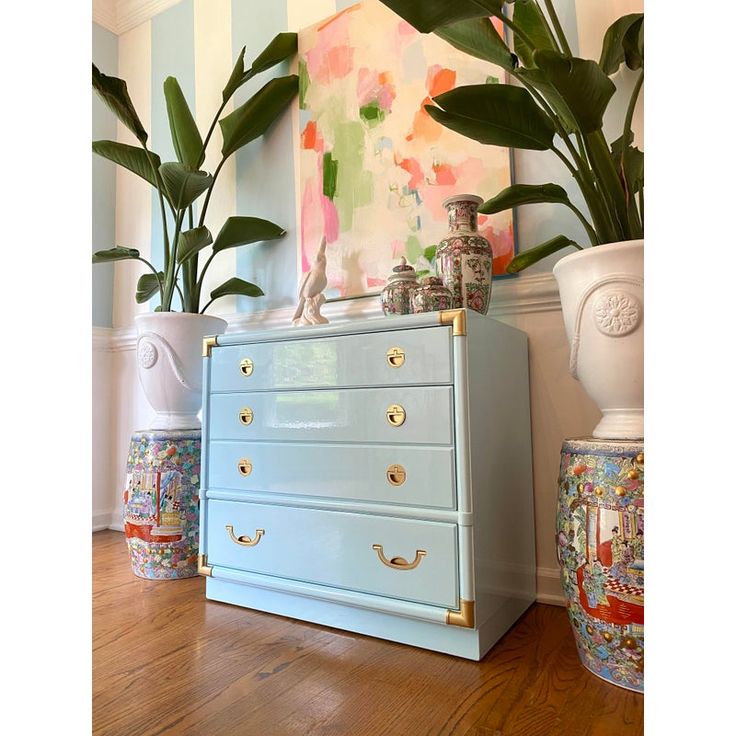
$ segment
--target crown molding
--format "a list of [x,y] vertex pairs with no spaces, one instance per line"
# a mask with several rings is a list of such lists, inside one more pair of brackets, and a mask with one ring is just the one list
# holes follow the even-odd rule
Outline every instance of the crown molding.
[[[560,310],[560,299],[556,281],[550,272],[500,279],[493,283],[491,306],[488,316],[497,317],[509,315],[555,311]],[[216,315],[228,321],[226,334],[256,329],[277,329],[291,326],[294,305],[260,312],[248,313],[240,312],[222,315]],[[325,303],[321,312],[333,323],[380,317],[382,313],[379,295]],[[115,352],[134,350],[137,339],[135,325],[116,328],[93,328],[93,349]]]
[[93,0],[93,21],[115,34],[119,35],[141,24],[181,1],[179,0]]
[[92,7],[92,16],[93,22],[113,33],[118,34],[117,25],[117,13],[116,0],[93,0]]

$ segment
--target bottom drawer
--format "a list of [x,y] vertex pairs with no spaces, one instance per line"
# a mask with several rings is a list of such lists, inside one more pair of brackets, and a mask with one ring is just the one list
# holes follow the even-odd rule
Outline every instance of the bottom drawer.
[[215,500],[207,500],[207,556],[209,565],[226,567],[450,608],[458,608],[458,555],[457,530],[454,524],[413,520],[362,514]]

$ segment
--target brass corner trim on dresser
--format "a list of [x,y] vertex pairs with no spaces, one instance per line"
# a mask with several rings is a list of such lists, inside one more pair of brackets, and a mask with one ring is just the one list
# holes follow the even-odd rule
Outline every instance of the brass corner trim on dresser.
[[198,574],[204,576],[212,576],[212,567],[207,565],[207,554],[200,554],[198,558]]
[[452,310],[443,310],[439,312],[440,324],[445,325],[452,325],[453,329],[453,336],[467,336],[466,315],[465,309],[454,309]]
[[460,598],[460,611],[447,610],[446,621],[447,624],[468,628],[474,628],[475,622],[475,602],[466,600]]
[[217,346],[217,336],[207,336],[203,338],[202,357],[211,357],[211,351],[213,347]]

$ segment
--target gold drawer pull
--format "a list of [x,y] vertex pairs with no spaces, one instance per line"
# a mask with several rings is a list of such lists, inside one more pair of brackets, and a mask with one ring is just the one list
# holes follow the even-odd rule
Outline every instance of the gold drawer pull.
[[405,410],[401,405],[393,404],[388,407],[386,414],[387,421],[393,426],[399,427],[404,423],[406,416]]
[[264,529],[256,529],[255,537],[252,539],[246,535],[236,537],[234,533],[232,525],[226,525],[226,529],[230,537],[233,542],[242,546],[251,547],[257,545],[265,533]]
[[386,356],[388,364],[392,367],[396,368],[400,367],[404,364],[405,360],[405,352],[401,348],[397,347],[392,347],[387,351]]
[[388,467],[386,474],[389,483],[394,486],[400,486],[406,481],[406,472],[404,467],[399,464],[393,464]]
[[240,474],[244,476],[248,476],[252,470],[252,464],[249,459],[243,458],[238,461],[237,467]]
[[249,407],[244,407],[239,413],[239,418],[240,422],[244,425],[250,425],[253,420],[253,410]]
[[383,564],[391,568],[401,570],[410,570],[416,568],[427,554],[426,550],[417,550],[416,552],[414,561],[410,563],[402,557],[394,557],[389,560],[384,554],[382,545],[378,544],[373,544],[372,547],[377,553],[380,560]]
[[247,377],[253,373],[254,367],[253,360],[246,358],[241,361],[240,366],[240,370],[243,375]]

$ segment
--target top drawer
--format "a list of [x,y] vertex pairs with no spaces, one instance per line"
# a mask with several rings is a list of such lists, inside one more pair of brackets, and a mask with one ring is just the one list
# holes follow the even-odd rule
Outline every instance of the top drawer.
[[210,383],[212,392],[252,391],[282,389],[440,384],[452,383],[451,328],[442,326],[438,327],[260,343],[217,347],[212,351]]

